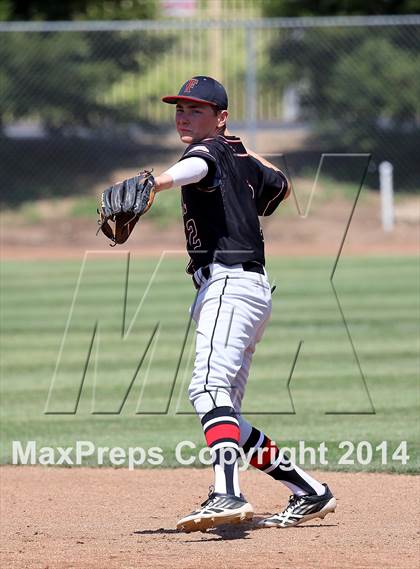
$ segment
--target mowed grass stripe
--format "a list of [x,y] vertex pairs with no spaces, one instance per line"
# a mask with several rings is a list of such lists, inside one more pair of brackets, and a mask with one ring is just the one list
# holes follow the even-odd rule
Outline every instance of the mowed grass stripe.
[[[316,342],[311,339],[311,343],[304,350],[313,355],[318,354],[322,355],[334,352],[346,352],[349,345],[347,337],[338,338],[330,332],[321,335],[317,335]],[[42,348],[46,354],[51,353],[56,354],[56,346],[61,343],[61,338],[58,339],[56,334],[47,333],[36,337],[29,334],[25,334],[25,349],[28,354],[30,350],[36,352]],[[386,340],[386,352],[381,357],[399,356],[404,357],[413,353],[413,347],[419,346],[414,337],[406,341],[400,338],[394,339],[391,333]],[[377,355],[384,347],[384,337],[380,333],[377,338],[371,337],[368,345],[364,344],[358,346],[358,352],[367,355]],[[9,334],[2,340],[2,346],[5,351],[22,351],[22,334]],[[272,343],[266,346],[263,342],[259,344],[256,358],[261,352],[266,356],[275,356],[279,354],[280,348]],[[292,350],[297,347],[296,339],[285,336],[281,341],[281,354]],[[81,333],[74,341],[74,346],[81,349],[86,346],[86,335]],[[170,335],[167,341],[174,345],[178,344],[178,338]],[[333,346],[327,345],[330,340],[335,340]],[[145,333],[142,337],[147,338],[151,335]],[[415,327],[412,332],[416,332]]]
[[[337,295],[344,309],[363,312],[366,308],[379,311],[414,310],[417,299],[417,291],[414,284],[411,291],[407,286],[406,294],[399,300],[392,291],[387,290],[386,294],[363,295],[358,298],[354,292],[345,294],[339,290]],[[276,291],[273,298],[273,304],[286,313],[292,313],[297,308],[319,312],[320,308],[337,312],[337,304],[332,290],[313,289],[309,297],[280,290]],[[22,298],[22,293],[17,291],[7,291],[7,302],[4,302],[4,310],[15,312],[17,308],[24,307],[28,312],[38,311],[53,304],[60,308],[69,308],[73,300],[74,290],[58,292],[54,290],[50,292],[46,291],[40,294],[32,288],[32,296]],[[192,303],[195,297],[189,285],[177,289],[167,288],[161,290],[154,288],[152,292],[148,294],[148,304],[159,305],[164,300],[166,304],[165,308],[176,314],[180,303]],[[103,290],[84,292],[78,301],[79,304],[89,308],[94,301],[106,302],[124,298],[124,290],[119,291],[111,288],[108,292]],[[136,291],[136,297],[132,293],[127,300],[127,309],[132,310],[138,307],[144,295],[144,291]],[[313,297],[316,293],[317,297],[317,307],[313,306]]]
[[[381,301],[360,303],[355,301],[351,303],[339,297],[340,303],[345,315],[362,317],[366,320],[383,315],[395,316],[396,314],[414,319],[418,317],[416,307],[417,295],[413,294],[408,294],[400,306],[395,300],[395,295],[382,295]],[[292,315],[296,318],[309,320],[314,316],[318,318],[326,316],[330,318],[341,318],[338,306],[334,296],[319,300],[315,306],[311,301],[301,302],[286,296],[273,299],[273,310],[272,320],[279,320]],[[60,303],[55,297],[42,299],[34,298],[20,303],[17,296],[15,300],[9,302],[3,306],[3,319],[7,324],[7,319],[13,316],[14,320],[24,316],[33,317],[45,316],[45,309],[54,308],[54,312],[48,316],[59,318],[63,312],[68,315],[72,302],[65,299]],[[185,319],[185,313],[181,309],[187,310],[194,301],[194,296],[173,296],[165,294],[157,297],[147,297],[141,311],[146,313],[167,314],[179,320]],[[92,315],[98,314],[100,310],[99,303],[106,304],[107,311],[102,311],[102,317],[109,317],[115,314],[121,317],[124,299],[123,295],[96,295],[92,294],[81,297],[76,304],[76,308],[80,307]],[[131,302],[127,303],[126,315],[133,316],[140,304],[140,300],[135,303]],[[318,294],[314,290],[312,295]]]

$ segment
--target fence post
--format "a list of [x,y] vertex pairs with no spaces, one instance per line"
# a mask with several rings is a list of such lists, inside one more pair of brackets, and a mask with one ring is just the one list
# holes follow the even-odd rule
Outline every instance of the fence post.
[[393,188],[393,166],[390,162],[384,161],[379,166],[380,189],[381,203],[381,217],[383,230],[386,232],[391,232],[394,227],[394,211]]
[[255,29],[249,26],[245,27],[246,61],[246,86],[245,84],[246,94],[245,99],[246,127],[248,140],[248,144],[251,150],[256,150],[257,118],[257,99],[256,76],[256,62],[255,39]]
[[[214,78],[220,82],[224,82],[222,59],[224,35],[221,26],[216,26],[209,29],[209,52],[211,55],[211,73]],[[221,0],[213,0],[208,3],[209,18],[217,21],[218,22],[222,21],[222,7]]]

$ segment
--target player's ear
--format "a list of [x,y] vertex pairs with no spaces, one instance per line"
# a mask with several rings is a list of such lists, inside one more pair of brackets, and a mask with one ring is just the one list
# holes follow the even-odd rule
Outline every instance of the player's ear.
[[228,111],[226,110],[223,110],[219,111],[217,116],[218,120],[218,128],[225,127],[227,122],[228,115]]

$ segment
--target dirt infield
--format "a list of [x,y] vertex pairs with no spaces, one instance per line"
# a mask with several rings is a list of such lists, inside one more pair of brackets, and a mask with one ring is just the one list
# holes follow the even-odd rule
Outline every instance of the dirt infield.
[[[86,251],[110,251],[109,244],[102,234],[96,236],[97,227],[95,215],[91,220],[83,219],[54,218],[50,203],[49,217],[36,224],[28,224],[8,213],[0,226],[0,255],[4,260],[65,259],[82,259]],[[267,255],[300,256],[329,255],[334,259],[339,250],[349,218],[353,202],[337,197],[318,206],[312,214],[306,218],[298,217],[291,199],[288,207],[289,213],[263,219],[263,224]],[[368,192],[356,209],[343,248],[343,255],[411,255],[419,253],[420,201],[418,196],[401,198],[396,209],[396,226],[391,233],[384,233],[380,220],[380,197],[374,192]],[[136,255],[158,257],[165,251],[176,251],[185,256],[185,238],[181,222],[161,227],[146,219],[142,223],[141,227],[126,244],[118,247],[118,251],[130,251]]]
[[[274,569],[287,566],[307,569],[348,568],[417,568],[419,564],[418,531],[415,520],[419,519],[418,478],[413,476],[359,473],[325,473],[320,476],[330,484],[338,500],[337,512],[320,521],[288,529],[256,529],[253,523],[226,527],[202,533],[183,534],[174,530],[177,519],[191,510],[205,497],[207,485],[213,480],[211,470],[138,470],[78,468],[74,469],[33,467],[2,467],[0,471],[1,481],[1,566],[7,568],[140,568],[224,569],[254,567]],[[276,510],[287,501],[287,489],[258,472],[242,472],[242,489],[255,508],[255,521]]]

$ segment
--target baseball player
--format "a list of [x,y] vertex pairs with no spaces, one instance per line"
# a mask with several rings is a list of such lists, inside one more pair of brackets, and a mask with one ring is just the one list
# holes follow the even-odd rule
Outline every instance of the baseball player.
[[206,529],[227,523],[236,523],[253,518],[253,508],[241,493],[238,472],[238,451],[241,446],[253,466],[286,485],[293,493],[285,510],[259,522],[263,526],[290,527],[334,511],[336,501],[327,485],[319,482],[288,459],[268,436],[252,425],[241,414],[241,406],[253,354],[267,324],[272,308],[270,286],[265,268],[264,242],[258,216],[270,215],[290,193],[290,186],[284,174],[271,163],[245,148],[239,137],[229,135],[226,126],[228,115],[228,98],[224,87],[211,77],[195,76],[184,83],[177,95],[163,97],[165,103],[176,105],[176,128],[181,140],[187,146],[179,161],[163,173],[154,178],[154,190],[158,192],[181,186],[183,219],[189,257],[188,270],[198,291],[190,313],[196,324],[196,356],[189,392],[190,400],[201,422],[207,445],[213,450],[214,487],[201,507],[178,521],[177,528],[186,532]]

